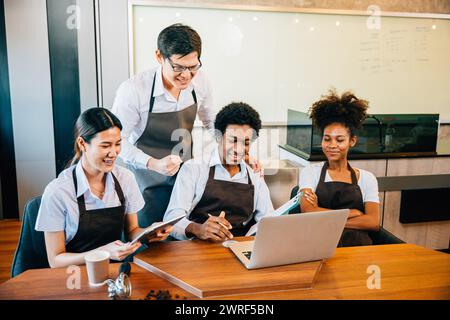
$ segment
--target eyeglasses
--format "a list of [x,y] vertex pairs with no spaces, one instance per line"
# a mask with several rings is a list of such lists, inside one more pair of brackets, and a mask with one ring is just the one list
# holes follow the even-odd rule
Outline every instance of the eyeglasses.
[[189,67],[178,65],[174,65],[170,58],[167,58],[174,72],[181,73],[182,73],[187,70],[188,70],[191,72],[195,72],[199,70],[201,68],[202,64],[199,58],[199,64]]

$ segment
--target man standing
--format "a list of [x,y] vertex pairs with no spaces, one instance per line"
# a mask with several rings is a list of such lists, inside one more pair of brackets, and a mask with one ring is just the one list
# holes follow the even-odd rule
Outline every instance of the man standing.
[[197,113],[206,129],[213,129],[215,113],[212,107],[212,95],[210,83],[200,69],[202,65],[200,58],[202,47],[201,39],[197,32],[188,26],[180,24],[174,24],[162,30],[158,37],[158,48],[155,55],[160,66],[136,75],[122,83],[118,89],[112,110],[123,123],[122,137],[123,147],[120,157],[134,173],[145,201],[145,206],[138,214],[139,226],[145,227],[156,221],[160,221],[166,210],[178,170],[182,162],[192,158],[192,143],[191,134]]

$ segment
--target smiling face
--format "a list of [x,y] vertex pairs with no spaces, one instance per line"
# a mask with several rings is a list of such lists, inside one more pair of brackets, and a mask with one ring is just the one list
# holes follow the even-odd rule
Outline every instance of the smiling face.
[[164,58],[161,54],[159,50],[157,50],[156,55],[158,61],[162,66],[163,83],[166,89],[170,90],[174,88],[178,90],[182,90],[186,89],[194,77],[198,72],[187,69],[181,72],[174,71],[174,68],[183,67],[195,68],[195,67],[200,65],[199,57],[197,52],[192,52],[184,56],[177,54],[172,55],[168,58]]
[[339,123],[332,123],[325,128],[322,140],[322,149],[328,160],[329,161],[338,161],[346,159],[348,154],[349,149],[355,145],[357,140],[356,136],[351,137],[350,130],[343,125]]
[[238,165],[243,159],[249,155],[250,147],[252,139],[255,133],[254,129],[247,125],[239,125],[233,124],[227,126],[226,130],[221,140],[220,146],[222,162],[227,165]]
[[117,127],[113,127],[96,134],[88,144],[81,136],[77,140],[78,146],[83,152],[83,156],[84,164],[88,165],[91,169],[105,173],[111,172],[114,166],[117,157],[121,149],[121,130]]

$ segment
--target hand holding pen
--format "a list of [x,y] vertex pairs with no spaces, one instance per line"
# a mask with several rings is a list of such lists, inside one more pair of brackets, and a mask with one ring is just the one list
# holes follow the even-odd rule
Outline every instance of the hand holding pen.
[[225,213],[226,212],[222,211],[219,216],[214,216],[210,214],[208,219],[202,226],[202,237],[204,240],[209,239],[218,242],[222,242],[233,238],[232,234],[229,230],[233,228],[230,223],[225,219]]

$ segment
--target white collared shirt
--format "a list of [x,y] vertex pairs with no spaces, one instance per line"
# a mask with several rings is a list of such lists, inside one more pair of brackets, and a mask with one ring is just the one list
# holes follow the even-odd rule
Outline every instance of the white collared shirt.
[[197,114],[199,118],[207,129],[213,132],[214,128],[215,112],[213,106],[211,85],[205,74],[200,69],[196,74],[187,89],[181,90],[178,101],[166,91],[163,85],[162,78],[162,68],[160,66],[136,75],[122,83],[117,91],[112,111],[121,121],[123,128],[121,133],[123,138],[120,156],[123,161],[138,168],[145,168],[150,157],[134,145],[145,130],[148,118],[151,89],[153,84],[153,79],[156,71],[156,76],[154,92],[155,101],[152,113],[173,112],[180,111],[194,104],[192,93],[193,88],[195,90],[198,106]]
[[215,166],[215,172],[214,179],[246,184],[248,183],[247,174],[250,173],[250,179],[254,187],[254,211],[256,223],[265,215],[273,212],[273,207],[270,197],[269,190],[264,180],[259,173],[254,173],[252,169],[242,160],[240,164],[240,172],[231,177],[229,173],[222,164],[219,154],[218,148],[215,148],[207,161],[192,159],[183,164],[178,174],[167,210],[164,216],[164,221],[168,220],[185,213],[188,215],[175,225],[171,235],[176,238],[182,240],[188,239],[185,233],[185,229],[191,222],[188,218],[190,214],[202,198],[209,175],[210,167]]
[[[100,209],[121,206],[120,200],[115,189],[115,183],[111,173],[107,173],[105,185],[105,192],[102,200],[93,194],[91,190],[80,161],[76,165],[64,170],[59,174],[57,178],[50,182],[45,189],[41,202],[35,227],[36,231],[45,231],[50,232],[65,231],[66,244],[73,239],[77,232],[79,221],[79,210],[77,202],[77,197],[84,194],[86,210]],[[125,214],[131,214],[136,213],[143,208],[145,203],[134,176],[132,172],[125,168],[115,165],[113,172],[121,187],[125,198]],[[77,184],[77,194],[75,197],[75,188],[72,173],[74,169],[76,170]]]

